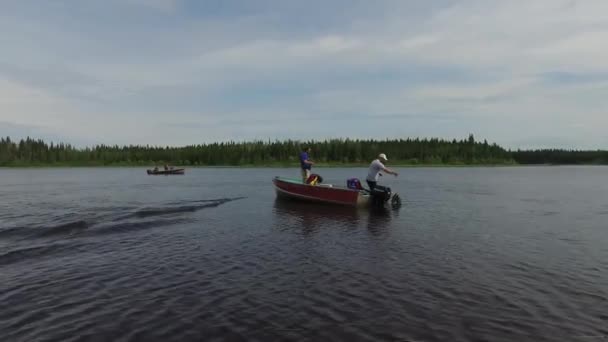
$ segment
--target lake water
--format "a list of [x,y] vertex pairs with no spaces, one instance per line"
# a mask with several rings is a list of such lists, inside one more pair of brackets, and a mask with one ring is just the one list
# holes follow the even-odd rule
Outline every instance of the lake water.
[[[608,336],[608,167],[521,167],[513,168],[401,168],[399,177],[386,176],[380,181],[401,195],[404,205],[397,211],[376,212],[277,200],[270,180],[275,176],[298,176],[297,169],[188,169],[185,176],[146,176],[145,170],[132,168],[56,169],[0,169],[0,341],[498,341],[594,341]],[[327,183],[344,184],[347,177],[365,177],[366,169],[315,169]]]

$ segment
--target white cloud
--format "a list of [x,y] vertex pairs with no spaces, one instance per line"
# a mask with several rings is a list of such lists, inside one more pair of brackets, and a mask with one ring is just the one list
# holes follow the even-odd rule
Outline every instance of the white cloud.
[[180,0],[125,0],[126,3],[142,7],[150,8],[156,10],[168,13],[174,13],[178,8]]
[[57,115],[69,107],[69,103],[63,99],[48,93],[41,89],[28,86],[0,78],[0,121],[11,122],[21,124],[31,124],[35,125],[42,124],[48,125],[57,124]]
[[519,79],[509,79],[505,81],[498,81],[489,83],[462,85],[455,84],[445,85],[439,85],[419,87],[413,90],[410,95],[426,101],[456,100],[465,101],[485,101],[489,99],[506,96],[511,96],[515,93],[522,93],[529,89],[538,80],[535,78],[523,78]]

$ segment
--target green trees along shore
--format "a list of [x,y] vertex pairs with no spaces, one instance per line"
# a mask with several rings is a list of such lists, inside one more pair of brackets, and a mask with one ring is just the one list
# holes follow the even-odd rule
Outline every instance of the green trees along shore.
[[14,141],[9,137],[0,139],[0,166],[128,166],[151,165],[169,163],[173,165],[194,166],[285,166],[298,164],[298,154],[303,146],[310,146],[312,150],[311,156],[319,165],[338,166],[347,166],[366,165],[380,152],[386,153],[389,157],[391,165],[499,165],[522,164],[608,164],[608,151],[539,150],[529,151],[509,151],[497,145],[478,141],[471,135],[466,139],[459,140],[425,139],[362,140],[354,139],[335,139],[320,141],[297,141],[291,140],[277,141],[227,142],[174,147],[146,146],[135,145],[123,146],[98,145],[93,147],[79,148],[63,143],[56,144],[30,138]]

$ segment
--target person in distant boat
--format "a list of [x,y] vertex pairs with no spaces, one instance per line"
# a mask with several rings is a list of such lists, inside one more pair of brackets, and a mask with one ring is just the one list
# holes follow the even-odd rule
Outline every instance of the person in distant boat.
[[165,171],[169,170],[169,168],[167,164],[164,165],[164,169]]
[[388,168],[383,164],[387,162],[387,157],[384,153],[378,154],[378,158],[371,162],[368,170],[368,174],[366,179],[367,183],[372,191],[377,185],[378,177],[382,175],[381,172],[386,172],[384,173],[395,175],[393,176],[398,176],[398,173]]
[[309,154],[311,150],[309,147],[304,147],[301,152],[299,157],[300,159],[301,169],[302,179],[305,184],[307,180],[311,173],[311,169],[314,164],[309,158]]
[[154,172],[158,172],[159,171],[158,166],[155,166],[154,171]]

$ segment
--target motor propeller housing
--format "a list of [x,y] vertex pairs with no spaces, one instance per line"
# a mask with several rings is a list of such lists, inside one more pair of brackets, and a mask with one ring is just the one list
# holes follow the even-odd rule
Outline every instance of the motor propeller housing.
[[396,193],[392,196],[391,201],[391,205],[393,209],[397,209],[401,207],[402,203],[401,196],[400,198],[399,194]]

